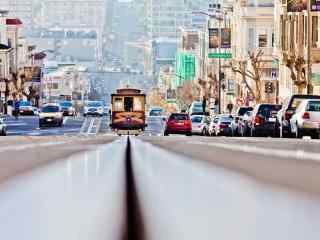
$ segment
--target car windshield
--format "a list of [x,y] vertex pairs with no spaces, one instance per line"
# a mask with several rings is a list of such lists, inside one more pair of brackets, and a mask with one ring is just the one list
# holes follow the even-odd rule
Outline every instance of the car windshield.
[[184,114],[172,114],[169,119],[169,120],[173,120],[178,121],[187,120],[189,119],[188,115]]
[[203,118],[200,116],[195,116],[191,118],[191,121],[194,123],[201,123]]
[[239,117],[240,116],[244,116],[248,111],[252,111],[254,109],[251,107],[241,107],[238,112]]
[[72,103],[70,102],[61,102],[60,105],[62,107],[72,107]]
[[150,116],[161,116],[163,111],[160,109],[155,109],[150,111]]
[[20,104],[20,106],[31,106],[30,102],[26,101],[21,101]]
[[46,106],[42,108],[42,112],[45,113],[50,113],[59,112],[59,107],[57,106]]
[[89,107],[101,107],[102,105],[102,103],[100,102],[88,102],[87,105]]
[[310,95],[305,95],[303,96],[298,96],[294,97],[289,105],[289,109],[290,109],[294,110],[298,108],[301,102],[306,99],[320,99],[320,96]]
[[233,118],[225,116],[221,117],[219,119],[220,122],[227,123],[231,123],[233,120]]
[[314,112],[320,112],[320,101],[310,101],[308,104],[307,111]]
[[279,110],[280,112],[280,110],[282,106],[280,105],[275,105],[271,104],[269,105],[262,105],[259,107],[258,114],[264,117],[269,117],[273,115],[273,113],[277,113]]

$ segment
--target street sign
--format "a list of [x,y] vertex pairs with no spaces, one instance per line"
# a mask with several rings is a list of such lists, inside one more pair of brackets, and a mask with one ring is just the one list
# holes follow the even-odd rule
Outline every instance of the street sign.
[[232,53],[209,53],[208,56],[208,58],[219,58],[217,59],[221,58],[224,59],[228,59],[232,58]]

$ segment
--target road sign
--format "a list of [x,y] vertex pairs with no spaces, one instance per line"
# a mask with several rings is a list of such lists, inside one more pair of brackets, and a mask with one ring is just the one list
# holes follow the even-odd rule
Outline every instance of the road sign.
[[208,56],[208,58],[217,58],[228,59],[232,58],[232,53],[209,53]]

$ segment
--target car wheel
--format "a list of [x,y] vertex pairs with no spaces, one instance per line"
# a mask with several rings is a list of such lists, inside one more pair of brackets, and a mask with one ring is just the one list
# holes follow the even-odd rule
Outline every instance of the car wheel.
[[85,117],[88,115],[84,114],[82,115]]
[[206,134],[206,130],[204,128],[201,133],[201,136],[205,136]]
[[186,136],[192,136],[192,132],[188,132],[187,131]]
[[1,133],[1,136],[6,136],[7,134],[6,129],[3,129]]
[[296,138],[302,138],[303,136],[302,128],[301,130],[297,125],[296,134]]
[[169,136],[169,134],[166,130],[164,133],[164,136]]
[[256,131],[255,130],[251,128],[251,131],[250,136],[252,137],[256,137]]

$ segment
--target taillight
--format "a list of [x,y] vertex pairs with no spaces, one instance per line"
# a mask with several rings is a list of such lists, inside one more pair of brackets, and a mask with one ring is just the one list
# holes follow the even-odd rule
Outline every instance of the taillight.
[[291,114],[287,112],[285,112],[285,120],[290,120]]
[[219,127],[223,129],[223,128],[227,128],[229,126],[226,124],[220,124]]
[[185,122],[184,120],[184,124],[188,126],[191,126],[192,124],[190,120],[186,120]]
[[258,125],[262,124],[263,120],[260,116],[255,116],[254,122],[257,126]]
[[301,117],[304,119],[310,119],[310,115],[309,112],[304,112],[303,116]]

